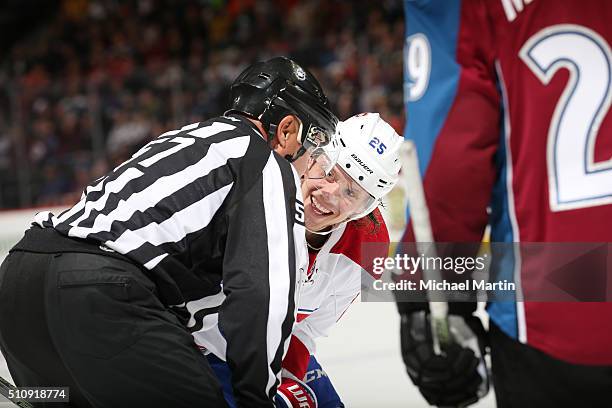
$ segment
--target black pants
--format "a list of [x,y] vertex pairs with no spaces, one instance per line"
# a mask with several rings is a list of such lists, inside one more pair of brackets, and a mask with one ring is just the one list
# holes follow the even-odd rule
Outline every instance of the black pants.
[[587,407],[592,408],[604,407],[608,408],[612,407],[612,367],[575,365],[558,360],[538,350],[512,339],[491,322],[490,333],[493,379],[498,408],[565,408]]
[[89,407],[225,407],[220,385],[204,357],[194,344],[191,334],[181,325],[176,317],[163,306],[155,295],[155,286],[138,267],[126,261],[94,254],[78,253],[47,254],[17,251],[10,254],[0,268],[0,345],[15,383],[20,386],[70,386],[70,406]]

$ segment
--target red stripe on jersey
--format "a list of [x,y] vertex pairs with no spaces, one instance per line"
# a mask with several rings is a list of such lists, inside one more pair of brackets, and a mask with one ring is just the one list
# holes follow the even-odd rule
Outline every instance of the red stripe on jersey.
[[296,336],[292,336],[288,350],[281,366],[299,379],[303,379],[306,373],[310,357],[310,353],[306,347]]
[[[370,219],[365,217],[348,223],[344,232],[340,240],[335,244],[330,253],[342,254],[347,257],[360,266],[376,279],[381,277],[373,272],[373,259],[379,257],[387,257],[389,248],[389,234],[385,223],[379,210],[375,209],[373,213],[376,220],[379,225],[375,225]],[[366,251],[363,250],[365,244]]]

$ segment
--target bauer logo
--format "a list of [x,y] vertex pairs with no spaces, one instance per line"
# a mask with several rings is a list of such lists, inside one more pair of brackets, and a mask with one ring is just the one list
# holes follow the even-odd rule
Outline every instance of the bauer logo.
[[370,174],[373,174],[374,172],[371,168],[366,165],[356,154],[352,153],[351,156],[362,168]]

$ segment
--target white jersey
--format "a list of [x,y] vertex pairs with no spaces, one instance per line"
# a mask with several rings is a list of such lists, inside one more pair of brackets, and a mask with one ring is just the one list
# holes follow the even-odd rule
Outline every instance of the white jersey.
[[[327,241],[319,251],[311,251],[308,278],[300,290],[297,321],[293,329],[289,350],[283,362],[283,369],[301,379],[305,373],[310,355],[316,352],[315,338],[328,335],[331,329],[360,294],[362,275],[369,279],[379,278],[372,271],[371,258],[387,256],[389,241],[388,231],[380,213],[376,210],[375,215],[380,225],[376,226],[366,218],[349,222],[331,233]],[[370,247],[367,254],[362,253],[362,244],[367,242],[380,243]]]

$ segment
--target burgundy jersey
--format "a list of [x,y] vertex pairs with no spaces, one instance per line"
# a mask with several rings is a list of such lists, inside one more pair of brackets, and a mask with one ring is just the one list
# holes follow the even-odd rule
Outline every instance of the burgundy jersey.
[[[480,240],[487,224],[491,224],[491,240],[501,242],[612,242],[612,116],[609,111],[612,95],[612,2],[605,0],[474,0],[452,1],[406,0],[406,73],[407,137],[416,141],[435,239],[442,242]],[[588,364],[612,364],[612,302],[526,302],[491,303],[489,307],[490,318],[510,336],[568,362]],[[519,282],[533,281],[538,269],[529,267],[519,251],[510,258],[497,263]],[[584,268],[580,273],[584,280],[598,272]],[[409,228],[404,239],[410,242],[412,234]]]

